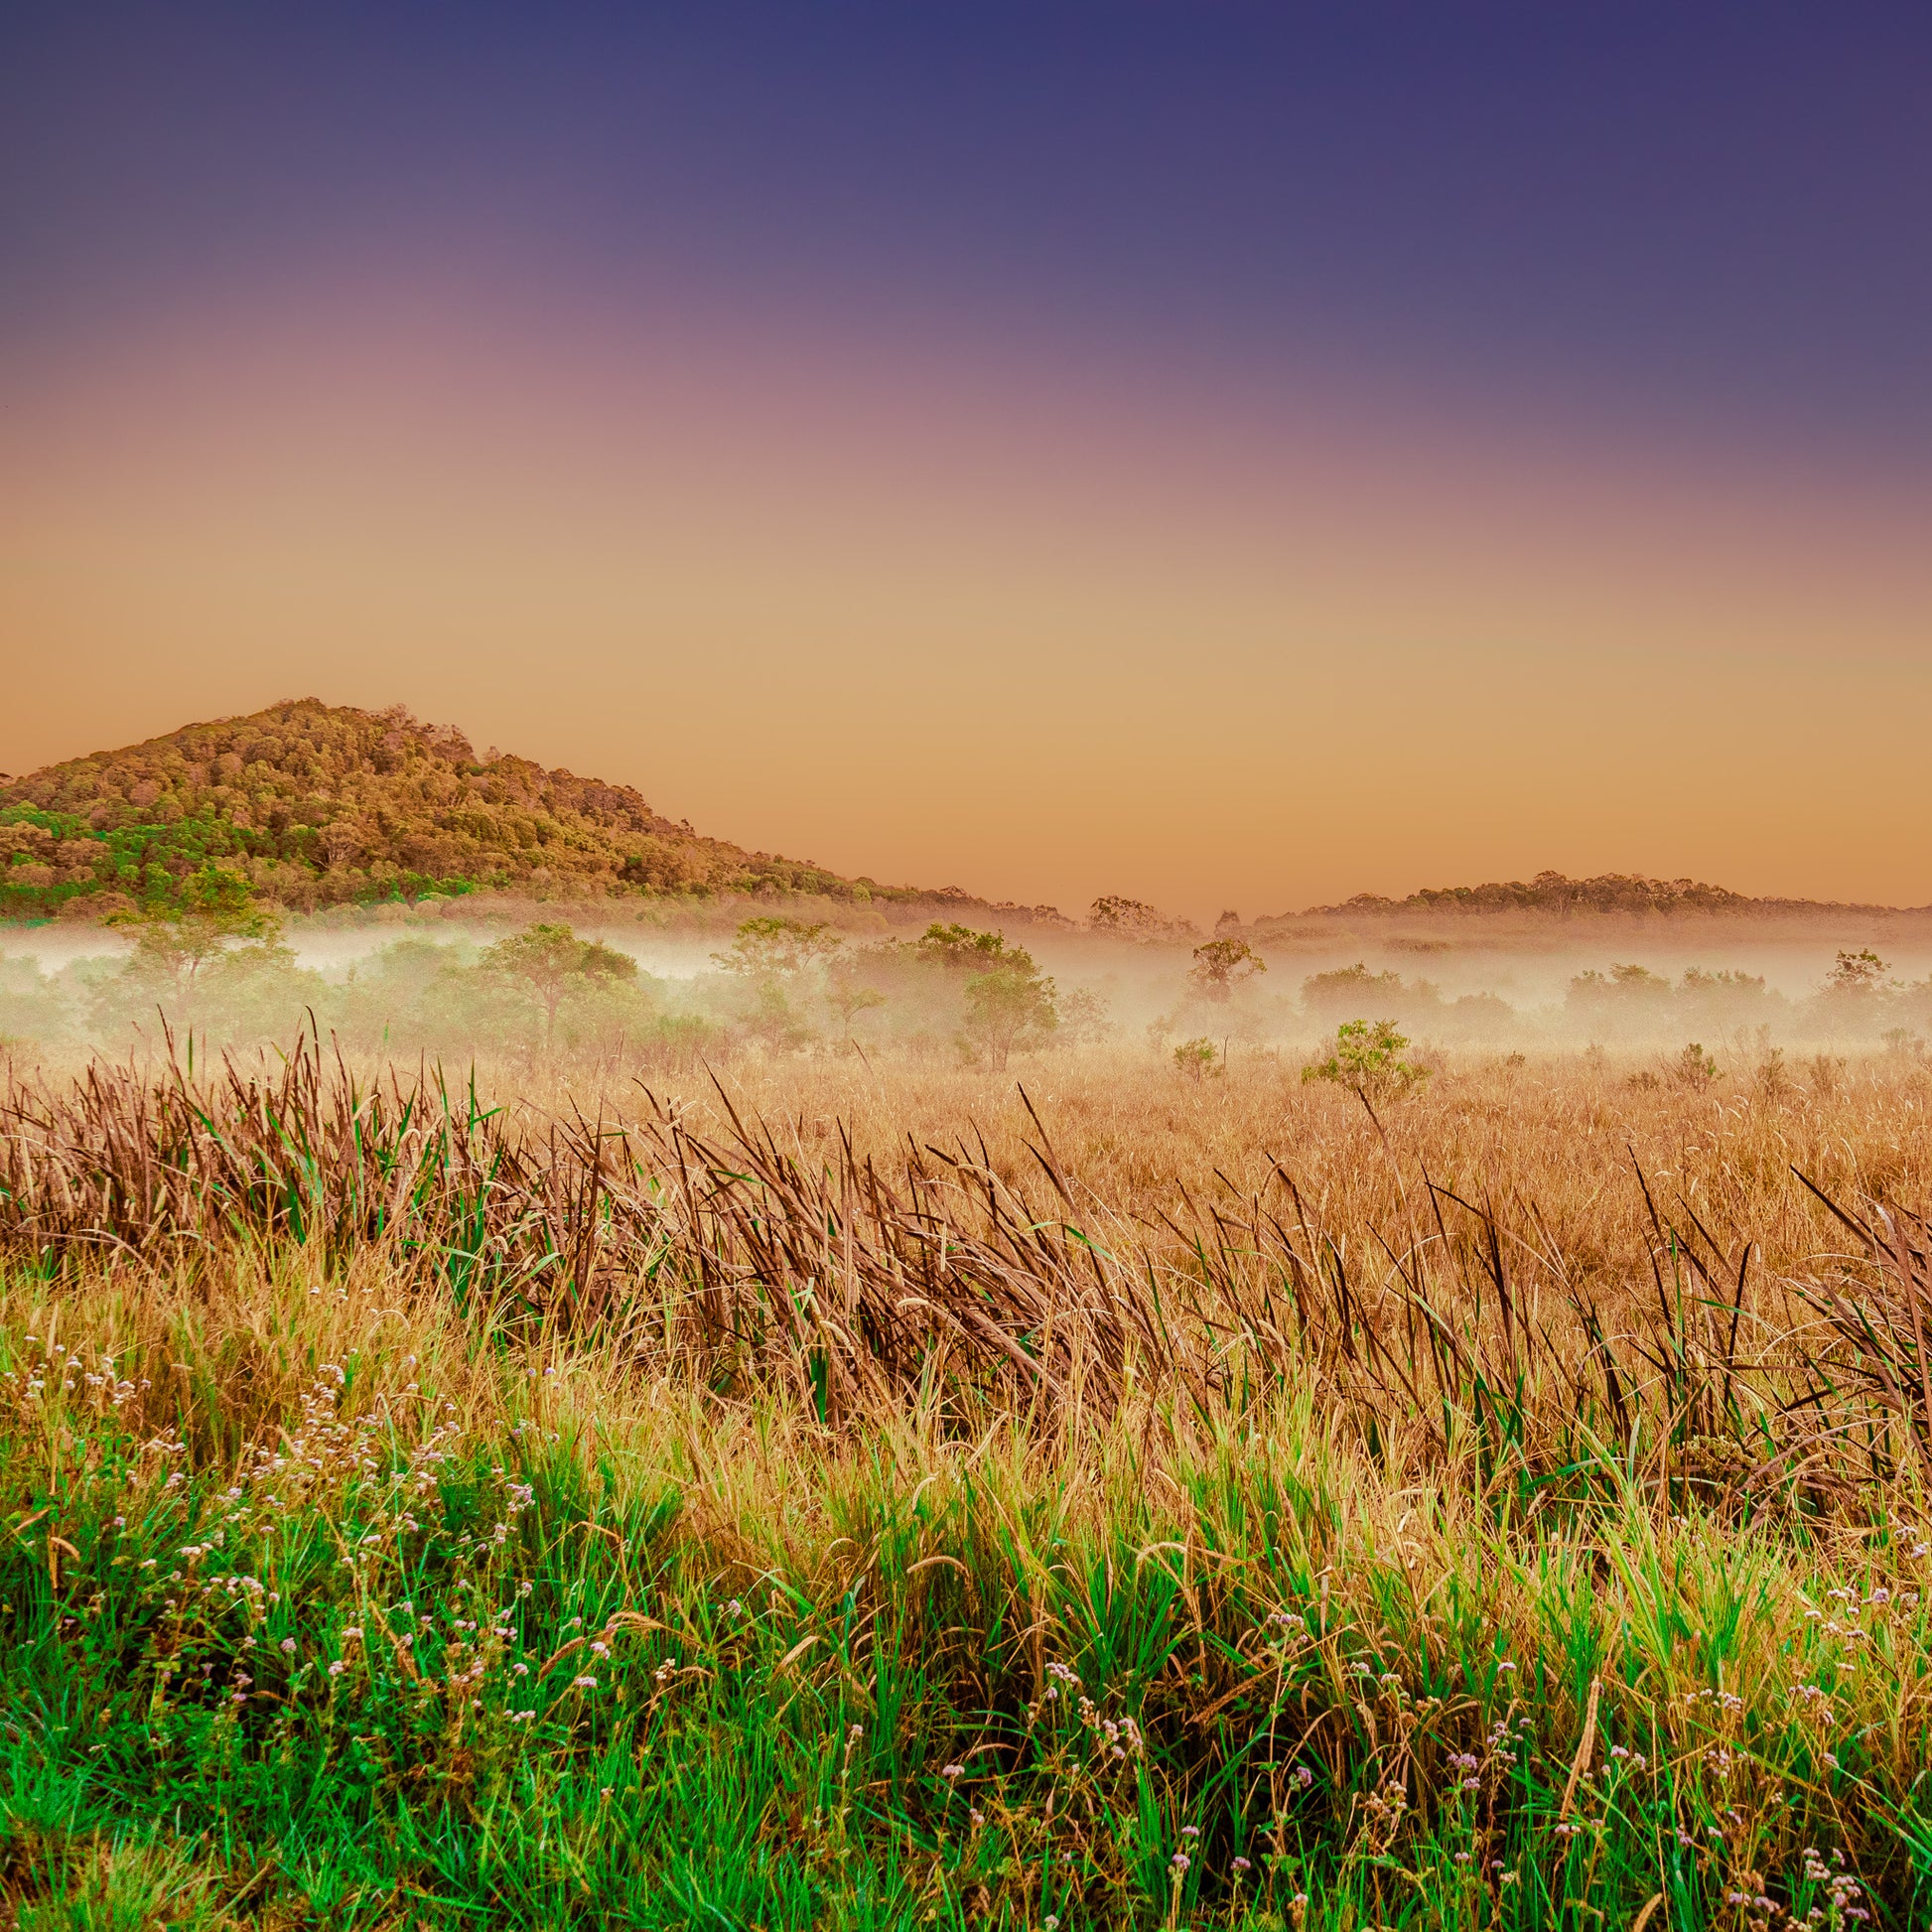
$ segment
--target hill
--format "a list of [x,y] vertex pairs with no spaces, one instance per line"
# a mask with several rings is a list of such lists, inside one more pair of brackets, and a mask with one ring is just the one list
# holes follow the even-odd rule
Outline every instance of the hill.
[[0,917],[96,916],[173,899],[189,875],[211,863],[243,872],[261,895],[293,910],[488,892],[543,897],[799,896],[898,909],[902,917],[959,907],[996,911],[1009,918],[1057,919],[1051,908],[991,907],[961,892],[888,887],[707,837],[656,812],[635,790],[497,753],[481,759],[460,731],[421,723],[400,707],[376,713],[305,699],[184,729],[127,748],[68,760],[0,784]]
[[1405,917],[1528,915],[1536,919],[1570,919],[1579,917],[1647,918],[1691,915],[1795,921],[1912,917],[1932,910],[1747,895],[1689,879],[1663,881],[1636,875],[1607,874],[1580,880],[1546,869],[1531,880],[1421,890],[1402,898],[1362,894],[1341,902],[1257,921],[1258,931],[1300,920],[1388,920]]

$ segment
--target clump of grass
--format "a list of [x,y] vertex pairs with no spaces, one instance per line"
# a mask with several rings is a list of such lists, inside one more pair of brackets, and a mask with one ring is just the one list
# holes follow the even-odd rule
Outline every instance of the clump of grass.
[[1534,1206],[1414,1169],[1369,1248],[1283,1165],[1154,1221],[1109,1205],[1079,1180],[1041,1102],[1027,1183],[983,1140],[880,1162],[731,1116],[714,1132],[668,1100],[621,1126],[569,1116],[541,1127],[403,1081],[371,1093],[310,1052],[269,1079],[98,1072],[79,1090],[15,1090],[6,1120],[0,1303],[0,1791],[7,1896],[46,1923],[104,1923],[163,1871],[181,1922],[310,1922],[1442,1926],[1774,1926],[1916,1922],[1932,1847],[1921,1782],[1931,1667],[1924,1230],[1897,1210],[1790,1191],[1839,1228],[1844,1255],[1772,1284],[1712,1201],[1625,1170],[1646,1272],[1614,1300]]

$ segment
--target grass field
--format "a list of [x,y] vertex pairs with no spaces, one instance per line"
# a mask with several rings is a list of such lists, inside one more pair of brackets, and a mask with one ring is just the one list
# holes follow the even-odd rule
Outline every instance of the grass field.
[[344,1069],[310,1049],[251,1077],[116,1068],[12,1088],[0,1105],[0,1896],[20,1927],[266,1925],[1813,1927],[1932,1923],[1932,1495],[1926,1238],[1932,1074],[1896,1054],[1770,1078],[1641,1084],[1601,1057],[1456,1064],[1375,1106],[1261,1055],[1203,1081],[1123,1051],[1056,1055],[1023,1075],[776,1055],[713,1089],[489,1095]]

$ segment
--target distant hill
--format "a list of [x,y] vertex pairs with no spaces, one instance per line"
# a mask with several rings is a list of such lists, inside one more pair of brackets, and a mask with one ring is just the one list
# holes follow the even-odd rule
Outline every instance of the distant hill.
[[[1690,879],[1665,881],[1615,873],[1577,881],[1555,871],[1543,871],[1530,881],[1421,890],[1401,899],[1363,894],[1337,904],[1311,907],[1300,915],[1288,914],[1282,918],[1385,918],[1401,915],[1487,914],[1523,913],[1563,918],[1581,915],[1676,915],[1693,914],[1789,919],[1898,916],[1930,910],[1777,897],[1755,897]],[[1281,921],[1261,920],[1262,928]]]
[[74,759],[0,784],[0,917],[94,916],[170,899],[185,877],[211,862],[244,872],[262,895],[292,909],[484,892],[543,897],[796,896],[879,905],[903,917],[971,910],[1024,920],[1058,920],[1052,907],[992,906],[959,891],[892,888],[707,837],[658,813],[634,790],[501,754],[481,759],[460,731],[420,723],[401,707],[376,713],[311,700],[285,702],[247,716],[195,725],[135,746]]

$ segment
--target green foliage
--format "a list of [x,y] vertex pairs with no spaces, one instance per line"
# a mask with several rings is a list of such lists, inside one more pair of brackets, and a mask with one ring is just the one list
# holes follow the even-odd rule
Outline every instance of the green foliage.
[[1707,1091],[1720,1076],[1716,1058],[1708,1053],[1700,1042],[1687,1043],[1673,1067],[1673,1075],[1679,1084],[1697,1092]]
[[1406,1088],[1427,1077],[1427,1067],[1400,1057],[1411,1043],[1389,1020],[1371,1022],[1359,1019],[1341,1024],[1337,1032],[1335,1052],[1325,1060],[1305,1065],[1301,1076],[1305,1082],[1331,1081],[1372,1097]]
[[927,927],[913,948],[914,956],[922,963],[946,969],[968,971],[979,970],[1008,957],[1004,934],[972,929],[958,922],[934,923]]
[[[1886,1738],[1840,1726],[1866,1673],[1922,1670],[1927,1640],[1909,1529],[1876,1521],[1856,1551],[1743,1529],[1696,1500],[1657,1528],[1627,1496],[1515,1521],[1493,1498],[1460,1508],[1420,1471],[1393,1511],[1366,1457],[1297,1403],[1192,1418],[1182,1446],[1134,1449],[1098,1487],[1084,1454],[1042,1433],[981,1459],[901,1430],[786,1456],[787,1418],[766,1399],[725,1440],[701,1397],[660,1388],[640,1420],[568,1396],[604,1339],[543,1332],[402,1361],[356,1348],[301,1378],[264,1360],[260,1386],[215,1372],[226,1333],[202,1313],[173,1345],[184,1391],[181,1426],[143,1422],[156,1351],[28,1337],[16,1314],[0,1341],[0,1474],[10,1531],[0,1551],[0,1910],[34,1929],[506,1923],[559,1928],[1031,1926],[1354,1932],[1371,1925],[1576,1932],[1632,1924],[1661,1892],[1674,1928],[1736,1932],[1739,1883],[1779,1901],[1778,1925],[1917,1924],[1932,1861],[1924,1800],[1886,1765]],[[311,1346],[322,1330],[301,1304],[344,1305],[350,1279],[291,1276],[275,1327]],[[1866,1649],[1799,1624],[1766,1650],[1752,1621],[1802,1595],[1831,1606]],[[1768,1653],[1798,1685],[1743,1674]],[[1926,1726],[1905,1696],[1906,1759]]]
[[1214,1040],[1205,1036],[1197,1036],[1178,1043],[1173,1047],[1173,1057],[1175,1067],[1198,1082],[1206,1075],[1223,1072],[1225,1068],[1220,1049]]

